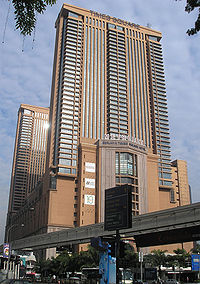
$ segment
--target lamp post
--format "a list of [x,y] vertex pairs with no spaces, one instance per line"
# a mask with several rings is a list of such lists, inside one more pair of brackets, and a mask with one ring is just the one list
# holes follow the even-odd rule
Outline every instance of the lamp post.
[[[20,224],[14,224],[9,227],[8,228],[6,231],[5,239],[5,243],[9,244],[9,252],[7,264],[6,274],[6,278],[8,279],[9,269],[10,262],[11,252],[11,244],[9,242],[9,236],[10,232],[15,226],[19,226],[19,225]],[[24,227],[24,224],[21,224],[20,226],[23,227]]]

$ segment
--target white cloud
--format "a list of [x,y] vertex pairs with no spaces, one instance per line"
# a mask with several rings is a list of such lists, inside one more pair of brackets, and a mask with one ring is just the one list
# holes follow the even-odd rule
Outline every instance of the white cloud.
[[[68,0],[70,4],[100,12],[143,25],[150,23],[153,28],[162,32],[163,36],[162,40],[166,77],[172,144],[172,158],[186,159],[188,161],[189,179],[192,189],[193,201],[200,201],[199,182],[200,136],[199,126],[200,102],[199,96],[200,84],[200,71],[199,67],[200,57],[199,49],[200,43],[199,35],[191,37],[186,36],[186,30],[194,25],[196,13],[187,14],[184,10],[185,1],[167,0],[163,1],[157,0],[103,0],[99,1],[95,0],[82,1],[78,0]],[[63,3],[61,0],[57,0],[57,4],[48,8],[44,15],[39,15],[37,25],[34,46],[31,37],[26,38],[23,45],[23,38],[14,28],[14,17],[12,8],[9,18],[5,36],[5,43],[0,45],[0,83],[1,87],[0,122],[0,192],[2,197],[0,203],[1,212],[0,227],[0,244],[3,239],[3,230],[6,216],[10,177],[13,150],[18,109],[21,103],[45,106],[49,106],[55,35],[55,21]],[[1,1],[0,18],[1,27],[4,27],[8,8],[9,1]],[[22,52],[22,45],[25,51]]]

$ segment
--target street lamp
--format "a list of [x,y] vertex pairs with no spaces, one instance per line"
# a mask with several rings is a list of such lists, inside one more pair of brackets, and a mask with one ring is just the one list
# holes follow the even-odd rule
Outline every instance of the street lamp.
[[[14,224],[9,227],[8,228],[6,231],[5,242],[7,244],[9,244],[9,251],[7,264],[6,275],[7,280],[8,278],[9,268],[11,253],[11,244],[9,242],[9,236],[10,232],[15,226],[19,226],[19,225],[20,224]],[[24,224],[21,224],[20,226],[23,227],[24,227]]]
[[[7,228],[9,229],[6,229],[5,243],[8,243],[9,241],[9,236],[10,232],[15,226],[19,226],[20,225],[18,224],[14,224],[9,227]],[[21,225],[20,223],[21,228],[22,227],[26,226],[22,223]]]

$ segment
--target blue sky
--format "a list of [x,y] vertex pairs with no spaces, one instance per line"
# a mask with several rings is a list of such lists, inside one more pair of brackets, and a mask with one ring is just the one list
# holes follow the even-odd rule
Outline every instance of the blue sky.
[[[127,20],[131,22],[145,26],[148,24],[154,29],[162,32],[163,36],[162,41],[166,80],[172,151],[172,159],[187,159],[189,180],[192,190],[193,202],[200,202],[200,188],[199,184],[200,176],[199,166],[200,162],[200,129],[199,125],[200,119],[200,70],[199,66],[200,58],[199,48],[200,44],[200,34],[190,37],[185,33],[188,28],[192,27],[197,16],[197,11],[193,12],[189,15],[184,11],[185,1],[165,0],[97,0],[69,0],[67,3]],[[0,37],[0,95],[1,99],[0,108],[0,202],[0,243],[2,243],[6,218],[14,143],[17,119],[17,112],[21,103],[36,105],[45,107],[49,107],[55,36],[55,21],[64,1],[57,0],[57,4],[48,8],[44,15],[39,14],[35,34],[35,42],[31,36],[24,39],[15,29],[13,9],[11,5],[5,36],[4,43],[2,43],[9,1],[1,0],[0,19],[1,30]]]

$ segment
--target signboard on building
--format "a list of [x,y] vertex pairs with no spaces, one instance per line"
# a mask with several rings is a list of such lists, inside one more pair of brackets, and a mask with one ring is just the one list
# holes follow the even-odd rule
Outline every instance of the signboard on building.
[[87,205],[95,205],[95,195],[84,195],[84,204]]
[[90,188],[95,189],[95,179],[93,179],[85,178],[85,188]]
[[192,254],[194,255],[191,255],[192,269],[192,271],[200,271],[200,255],[196,254]]
[[131,227],[132,225],[132,209],[131,190],[131,186],[127,185],[124,185],[116,187],[105,190],[105,211],[104,228],[105,230],[109,230],[126,229]]
[[10,248],[8,243],[4,243],[3,248],[3,256],[4,258],[8,258],[10,253]]
[[85,171],[88,172],[95,173],[95,163],[86,162],[85,165]]

